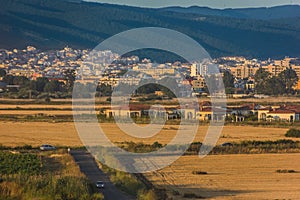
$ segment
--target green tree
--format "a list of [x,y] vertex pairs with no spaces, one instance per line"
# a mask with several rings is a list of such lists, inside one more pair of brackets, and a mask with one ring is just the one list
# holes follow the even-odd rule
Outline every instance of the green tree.
[[292,68],[289,68],[279,74],[279,78],[282,80],[285,87],[287,93],[292,94],[290,93],[294,93],[293,85],[294,86],[298,81],[298,77],[296,73]]
[[159,88],[158,84],[157,84],[155,79],[151,78],[147,79],[141,79],[139,83],[139,87],[140,86],[137,90],[137,94],[149,94],[153,93],[158,90],[159,90]]
[[37,77],[36,84],[36,90],[39,92],[43,92],[44,90],[45,85],[49,82],[48,78],[44,77],[39,77],[38,79]]
[[255,88],[257,93],[259,93],[264,94],[265,92],[266,86],[266,82],[267,84],[269,77],[270,79],[270,74],[262,68],[260,68],[256,73],[254,77],[255,79]]
[[263,90],[263,93],[267,95],[275,95],[275,96],[284,94],[285,92],[285,87],[283,82],[280,78],[276,77],[272,77],[268,79],[264,85],[265,86]]
[[234,86],[234,77],[229,71],[225,71],[223,74],[223,80],[225,89],[226,88],[233,88]]
[[98,84],[97,90],[100,94],[98,95],[103,96],[111,96],[112,92],[112,87],[109,85],[104,84],[100,84],[99,86]]
[[6,71],[4,69],[0,69],[0,77],[2,77],[6,76]]
[[23,76],[15,76],[13,80],[13,84],[16,85],[20,85],[21,87],[25,87],[30,82],[28,78]]
[[31,80],[28,84],[28,89],[31,90],[36,90],[37,86],[37,82],[33,80]]
[[155,92],[156,91],[160,90],[159,85],[155,83],[148,83],[150,84],[146,84],[138,88],[137,91],[138,94],[150,94]]
[[14,76],[10,75],[5,75],[3,78],[3,82],[7,83],[8,85],[12,85],[14,80]]
[[46,91],[44,92],[52,93],[56,92],[61,91],[61,90],[63,83],[60,82],[56,80],[52,81],[51,81],[46,84],[44,90]]
[[65,79],[66,79],[66,86],[65,84],[67,91],[71,91],[73,88],[76,77],[76,73],[74,69],[69,69],[65,70],[63,74]]

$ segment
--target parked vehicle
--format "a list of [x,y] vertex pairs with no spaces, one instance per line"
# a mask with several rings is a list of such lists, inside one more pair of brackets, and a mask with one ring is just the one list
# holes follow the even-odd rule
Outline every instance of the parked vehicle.
[[55,150],[57,149],[53,146],[48,144],[42,144],[44,145],[40,146],[40,150],[45,151],[51,150]]

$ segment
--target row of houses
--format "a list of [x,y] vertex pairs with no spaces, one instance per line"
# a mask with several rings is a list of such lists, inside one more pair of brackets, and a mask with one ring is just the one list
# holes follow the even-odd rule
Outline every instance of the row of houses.
[[280,106],[263,106],[256,104],[250,104],[234,106],[227,106],[226,108],[218,107],[213,107],[210,102],[203,102],[199,105],[193,104],[192,105],[176,106],[171,106],[163,107],[158,105],[154,106],[139,104],[122,105],[114,106],[110,108],[106,109],[102,112],[107,118],[117,117],[118,118],[127,118],[129,117],[134,118],[143,117],[158,118],[162,118],[166,120],[179,119],[191,120],[208,121],[219,121],[228,120],[234,122],[242,122],[249,118],[254,119],[258,121],[281,121],[294,122],[300,120],[300,106],[288,106],[284,105]]
[[261,121],[285,121],[292,122],[299,121],[300,119],[300,107],[298,106],[290,106],[282,105],[284,106],[267,107],[263,109],[258,110],[258,120]]

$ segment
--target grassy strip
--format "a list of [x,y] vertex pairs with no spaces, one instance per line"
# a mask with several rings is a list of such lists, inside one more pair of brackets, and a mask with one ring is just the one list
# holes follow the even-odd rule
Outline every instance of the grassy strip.
[[12,108],[0,108],[0,110],[15,110],[30,111],[72,111],[72,108],[42,108],[44,107],[36,108],[23,108],[16,106],[18,107]]
[[147,188],[147,186],[132,174],[115,170],[115,169],[110,168],[105,165],[102,165],[102,170],[109,175],[111,182],[117,187],[121,190],[131,195],[135,196],[137,200],[157,200],[158,198],[155,193],[154,190]]
[[287,140],[277,140],[275,141],[243,141],[239,143],[233,143],[232,146],[217,146],[212,150],[211,154],[215,155],[220,154],[252,154],[273,153],[299,153],[300,151],[300,143],[299,141]]
[[[257,140],[249,141],[244,141],[231,143],[231,145],[224,146],[220,145],[215,146],[210,154],[216,155],[221,154],[247,154],[270,153],[300,153],[300,141],[296,141],[284,139],[280,140],[272,141],[255,141]],[[140,153],[144,153],[156,151],[160,149],[166,145],[155,142],[152,144],[139,143],[131,142],[120,142],[115,145],[129,152]],[[34,152],[38,152],[38,147],[33,147],[30,145],[11,147],[4,146],[0,144],[0,150],[16,150],[22,152],[27,152],[29,151]],[[189,147],[185,153],[185,155],[197,155],[201,147],[202,143],[200,142],[193,142]],[[168,146],[167,150],[176,152],[176,151],[184,149],[184,147],[180,145],[175,145],[171,146]],[[56,148],[65,151],[68,147],[62,146]],[[85,147],[72,147],[72,149],[85,149]],[[114,148],[111,149],[113,152]],[[110,172],[109,170],[106,172]]]
[[73,122],[73,115],[58,115],[54,116],[38,115],[0,115],[0,120],[3,121],[7,121],[26,122],[53,122],[57,123],[62,122]]
[[61,200],[103,200],[103,195],[96,192],[95,188],[92,186],[80,171],[80,170],[70,155],[63,150],[59,150],[52,152],[33,153],[27,152],[15,152],[13,153],[5,151],[0,151],[0,159],[3,166],[0,167],[1,171],[0,184],[0,199],[19,199],[23,200],[36,199],[50,200],[54,199]]
[[[211,155],[228,154],[249,154],[272,153],[300,153],[300,142],[291,140],[277,140],[275,141],[242,141],[238,143],[233,143],[230,145],[225,146],[219,145],[214,147],[210,153]],[[159,144],[161,143],[156,142],[152,144],[137,143],[131,142],[123,142],[118,144],[118,146],[130,152],[143,153],[155,151],[166,145]],[[200,150],[202,143],[200,142],[194,142],[188,148],[184,155],[197,155]],[[184,146],[178,145],[171,145],[173,146],[168,146],[167,150],[171,152],[175,152],[184,150]]]
[[[25,121],[34,122],[74,122],[73,115],[47,115],[42,113],[40,114],[31,115],[21,114],[17,115],[7,114],[0,114],[0,121],[16,121],[27,122]],[[241,122],[237,123],[233,122],[226,122],[225,125],[234,126],[245,126],[258,127],[279,128],[292,128],[292,127],[296,128],[300,127],[300,121],[291,123],[289,122],[278,121],[268,122],[248,121],[244,121],[246,122]],[[137,124],[148,124],[151,122],[150,118],[135,118],[131,120],[123,120],[122,122],[127,123],[125,122],[132,123],[132,121]],[[97,115],[98,121],[100,123],[115,123],[114,118],[107,118],[102,115]],[[167,125],[180,125],[181,121],[180,119],[175,119],[173,120],[168,120],[164,123]],[[186,121],[186,123],[198,123],[199,126],[205,126],[211,123],[208,121],[200,121],[194,120],[192,121]],[[54,110],[66,111],[70,111],[70,109],[53,109]],[[23,110],[34,110],[38,111],[40,109],[20,109]],[[157,123],[161,124],[161,120],[157,120]],[[47,109],[42,109],[45,110],[51,111],[52,108]],[[7,110],[9,109],[4,109]],[[15,109],[10,109],[13,110]]]

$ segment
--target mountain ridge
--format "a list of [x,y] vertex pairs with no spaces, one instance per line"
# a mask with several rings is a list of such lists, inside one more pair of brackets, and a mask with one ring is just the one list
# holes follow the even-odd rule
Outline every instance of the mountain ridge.
[[243,19],[239,18],[214,16],[190,13],[182,13],[163,11],[159,9],[143,8],[106,4],[83,2],[73,2],[57,0],[0,0],[0,33],[1,39],[0,44],[0,48],[10,49],[13,48],[24,48],[29,44],[41,49],[57,49],[66,46],[77,48],[93,48],[102,41],[113,35],[133,28],[148,27],[160,27],[172,29],[186,34],[194,39],[198,42],[210,53],[212,57],[229,56],[243,56],[251,58],[281,58],[285,56],[300,57],[300,51],[298,45],[300,42],[300,18],[287,18],[272,20]]
[[161,11],[165,11],[185,13],[196,14],[210,15],[219,16],[229,17],[255,19],[267,20],[272,19],[289,18],[300,17],[300,5],[284,5],[280,6],[269,7],[247,8],[233,8],[217,9],[208,7],[194,6],[186,7],[174,6],[162,8],[160,8]]

